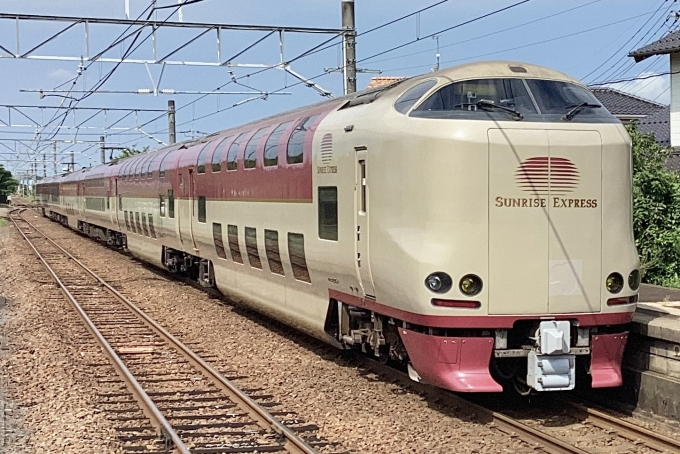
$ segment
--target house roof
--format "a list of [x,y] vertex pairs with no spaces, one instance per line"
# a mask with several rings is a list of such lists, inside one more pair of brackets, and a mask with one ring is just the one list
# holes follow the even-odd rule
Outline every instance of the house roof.
[[611,88],[590,88],[598,99],[610,112],[616,116],[637,116],[642,115],[647,116],[653,114],[667,106]]
[[[591,88],[592,91],[605,108],[623,121],[636,120],[639,131],[647,133],[653,133],[658,144],[665,146],[670,146],[670,107],[666,105],[635,96],[612,88]],[[680,160],[677,167],[680,169]]]
[[668,54],[673,52],[680,51],[680,29],[667,35],[655,41],[629,53],[628,56],[633,57],[637,63],[651,56],[664,54]]

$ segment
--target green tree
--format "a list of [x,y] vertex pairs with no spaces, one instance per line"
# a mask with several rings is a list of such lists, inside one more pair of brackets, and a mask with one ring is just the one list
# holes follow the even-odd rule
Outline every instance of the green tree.
[[680,286],[680,175],[666,168],[666,162],[672,151],[655,143],[654,134],[640,133],[634,124],[625,126],[632,139],[633,177],[634,232],[644,278],[646,282],[662,285]]
[[142,153],[148,152],[149,148],[148,146],[143,148],[142,150],[137,149],[133,146],[124,149],[120,151],[120,154],[115,158],[113,159],[123,159]]
[[1,163],[0,166],[0,196],[4,197],[13,193],[16,189],[19,184],[17,180],[13,178],[11,172],[5,169]]

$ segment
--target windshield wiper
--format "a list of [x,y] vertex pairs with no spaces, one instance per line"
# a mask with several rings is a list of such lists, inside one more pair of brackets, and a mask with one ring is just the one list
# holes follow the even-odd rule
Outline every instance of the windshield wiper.
[[453,107],[462,107],[475,106],[481,109],[485,110],[485,108],[498,109],[512,114],[517,120],[521,120],[524,118],[522,114],[516,110],[511,108],[499,105],[497,105],[492,101],[483,99],[475,103],[463,103],[454,105]]
[[587,108],[599,108],[603,106],[596,104],[592,104],[587,102],[583,102],[574,106],[568,106],[572,108],[566,114],[563,118],[563,120],[571,121],[573,118],[575,116],[582,111]]
[[478,107],[483,109],[487,108],[494,109],[498,109],[509,113],[513,115],[516,120],[523,120],[524,117],[521,113],[514,109],[500,105],[495,104],[494,102],[490,100],[483,99],[474,104]]

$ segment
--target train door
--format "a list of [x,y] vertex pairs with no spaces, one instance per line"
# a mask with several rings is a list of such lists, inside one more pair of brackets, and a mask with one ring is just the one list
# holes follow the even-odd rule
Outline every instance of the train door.
[[364,296],[375,298],[375,294],[370,267],[369,255],[368,202],[369,191],[368,190],[367,167],[367,147],[355,147],[356,155],[356,181],[355,185],[356,241],[355,256],[358,280],[361,284]]
[[186,246],[190,246],[197,251],[193,236],[193,224],[195,215],[194,178],[193,169],[187,169],[185,174],[184,172],[179,174],[179,180],[182,193],[182,198],[179,204],[178,223],[179,237],[181,242]]

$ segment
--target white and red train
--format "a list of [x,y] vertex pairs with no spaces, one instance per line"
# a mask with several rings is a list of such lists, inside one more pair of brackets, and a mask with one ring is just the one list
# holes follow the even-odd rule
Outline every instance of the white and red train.
[[640,281],[639,262],[632,234],[631,141],[621,123],[607,111],[584,85],[558,72],[534,65],[508,62],[482,62],[447,69],[271,117],[191,141],[41,181],[36,192],[46,215],[80,231],[123,248],[143,260],[188,275],[270,316],[342,348],[357,348],[407,365],[412,378],[458,392],[496,392],[511,382],[519,392],[572,389],[579,370],[589,374],[592,388],[621,385],[621,362]]

